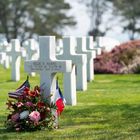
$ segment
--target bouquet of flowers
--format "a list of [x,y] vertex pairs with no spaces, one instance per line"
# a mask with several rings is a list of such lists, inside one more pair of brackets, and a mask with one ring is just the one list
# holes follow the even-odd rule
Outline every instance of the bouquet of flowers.
[[49,100],[50,97],[47,98],[42,100],[41,93],[42,92],[38,86],[35,86],[33,90],[30,90],[30,86],[29,85],[28,80],[26,80],[21,87],[16,90],[16,92],[9,93],[9,97],[11,98],[13,98],[8,100],[7,104],[10,111],[10,113],[7,117],[6,124],[7,129],[18,131],[32,131],[45,128],[51,129],[55,127],[55,123],[58,116],[58,111],[60,114],[63,110],[64,108],[65,107],[61,105],[61,112],[59,110],[60,106],[55,103],[50,103]]

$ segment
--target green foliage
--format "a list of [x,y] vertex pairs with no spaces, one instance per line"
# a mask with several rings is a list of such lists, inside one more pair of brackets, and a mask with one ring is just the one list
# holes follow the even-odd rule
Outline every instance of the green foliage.
[[0,32],[6,35],[6,37],[8,41],[13,38],[20,38],[21,40],[25,40],[25,39],[37,34],[42,35],[53,35],[60,36],[60,34],[64,28],[64,27],[68,26],[72,26],[76,24],[72,16],[68,16],[67,11],[71,8],[70,5],[63,0],[36,0],[23,0],[25,1],[17,0],[4,0],[0,1]]
[[108,29],[109,31],[110,27],[107,27],[104,23],[104,28],[106,29],[102,29],[102,27],[101,26],[104,21],[103,20],[103,16],[106,11],[108,11],[109,8],[108,5],[110,3],[105,0],[81,0],[86,3],[88,12],[89,12],[90,18],[90,22],[91,26],[90,28],[91,30],[89,31],[89,35],[95,36],[94,37],[95,40],[97,36],[101,36],[105,35],[105,34],[107,31]]
[[[0,69],[0,103],[0,140],[16,140],[14,139],[23,140],[39,140],[37,139],[43,140],[47,139],[54,140],[63,140],[61,139],[70,140],[79,140],[91,139],[98,140],[103,139],[112,140],[116,139],[121,140],[138,140],[140,136],[140,110],[139,112],[140,106],[140,93],[139,95],[140,88],[139,84],[140,78],[138,75],[95,75],[95,81],[88,83],[88,90],[84,92],[77,92],[77,96],[78,102],[77,106],[66,106],[66,107],[60,118],[60,127],[58,130],[50,131],[46,130],[33,132],[32,133],[26,132],[23,133],[9,132],[6,131],[3,125],[7,115],[6,105],[5,104],[7,100],[7,93],[12,90],[15,90],[15,87],[18,87],[26,78],[26,73],[23,72],[23,64],[22,66],[22,77],[20,82],[14,82],[10,81],[10,70],[4,70],[1,66]],[[39,76],[30,78],[31,83],[39,83]],[[59,74],[59,80],[62,88],[62,76],[63,75]]]
[[134,69],[134,73],[139,74],[140,74],[140,65],[138,64]]
[[139,18],[140,20],[140,8],[139,10],[140,1],[134,0],[113,0],[115,1],[110,0],[108,0],[112,2],[115,8],[114,10],[115,14],[116,14],[123,17],[121,23],[122,21],[126,23],[125,24],[124,23],[123,28],[125,32],[128,31],[130,36],[130,39],[133,40],[134,40],[136,36],[135,37],[136,33],[140,33]]

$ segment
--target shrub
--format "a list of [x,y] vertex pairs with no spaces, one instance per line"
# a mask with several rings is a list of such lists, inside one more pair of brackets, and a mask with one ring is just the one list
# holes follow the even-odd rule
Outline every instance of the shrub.
[[107,53],[108,52],[103,52],[102,55],[98,56],[95,60],[94,63],[95,69],[95,73],[123,73],[122,69],[126,67],[126,69],[129,69],[129,65],[132,65],[133,62],[136,57],[138,56],[140,57],[139,55],[140,51],[140,40],[135,40],[137,41],[132,41],[125,43],[124,43],[120,45],[115,47],[112,51]]

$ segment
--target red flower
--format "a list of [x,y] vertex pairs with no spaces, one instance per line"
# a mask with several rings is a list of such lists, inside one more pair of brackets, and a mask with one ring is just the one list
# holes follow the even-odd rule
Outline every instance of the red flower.
[[29,96],[34,97],[38,96],[38,93],[35,91],[29,91],[28,94]]
[[38,108],[44,108],[45,107],[45,103],[41,102],[38,102],[37,105]]
[[41,121],[42,119],[43,121],[46,117],[46,112],[40,112]]

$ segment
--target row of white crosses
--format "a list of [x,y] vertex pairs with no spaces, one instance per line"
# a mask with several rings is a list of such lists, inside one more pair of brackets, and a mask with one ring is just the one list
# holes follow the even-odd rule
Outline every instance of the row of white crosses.
[[[25,68],[25,70],[29,72],[30,74],[33,72],[39,72],[41,80],[40,84],[43,85],[45,91],[44,93],[44,97],[50,96],[48,95],[50,94],[54,94],[56,89],[56,81],[55,76],[57,72],[63,72],[64,74],[64,96],[67,102],[67,104],[72,105],[76,105],[76,90],[86,90],[87,88],[87,81],[89,81],[93,80],[94,76],[93,69],[93,60],[95,57],[95,49],[89,47],[93,41],[92,38],[88,37],[77,37],[76,39],[73,37],[64,37],[62,42],[63,44],[63,54],[61,55],[56,55],[55,48],[56,50],[56,42],[55,37],[51,36],[51,37],[47,36],[43,36],[39,38],[40,56],[38,60],[36,59],[33,60],[34,51],[33,47],[35,46],[34,42],[31,38],[28,43],[28,48],[26,45],[26,50],[28,53],[28,57],[26,57]],[[11,41],[11,51],[8,52],[8,55],[11,56],[12,60],[11,67],[11,79],[15,81],[19,81],[20,79],[20,63],[22,54],[19,40],[15,39]]]
[[[55,46],[56,48],[55,37],[53,36],[41,36],[39,37],[39,41],[40,55],[39,60],[34,60],[26,61],[25,64],[25,71],[30,72],[38,72],[40,75],[40,85],[43,85],[44,92],[43,97],[45,98],[49,96],[51,94],[55,95],[54,94],[56,90],[56,76],[55,78],[56,73],[60,72],[64,73],[64,96],[67,102],[67,104],[72,105],[76,105],[77,101],[76,100],[76,88],[80,90],[86,90],[87,86],[87,80],[90,81],[93,79],[93,60],[95,57],[95,50],[93,51],[87,51],[86,48],[86,37],[82,37],[82,38],[78,37],[76,43],[77,41],[77,46],[74,42],[74,38],[72,37],[64,37],[63,40],[63,54],[59,56],[59,54],[56,59],[56,57]],[[77,75],[75,75],[75,68],[76,66],[76,71]],[[76,85],[76,80],[78,81]],[[52,95],[52,101],[53,99],[54,95],[53,97]],[[77,49],[75,50],[76,45]],[[87,74],[89,74],[88,78]]]
[[10,66],[9,62],[9,58],[6,52],[0,52],[0,64],[4,66],[5,69],[8,69]]
[[[76,69],[76,89],[79,90],[86,90],[87,88],[87,73],[86,69],[87,57],[86,55],[78,54],[77,55],[75,49],[76,45],[76,41],[74,37],[64,37],[63,40],[63,54],[61,55],[57,55],[57,58],[61,60],[63,59],[64,60],[72,60],[73,65],[75,65]],[[65,78],[65,75],[64,76]],[[84,75],[86,76],[83,76]]]
[[[11,80],[15,81],[19,81],[20,79],[20,68],[21,60],[21,56],[25,57],[25,60],[31,60],[35,59],[35,58],[32,56],[36,53],[37,49],[35,51],[35,40],[31,39],[28,40],[28,46],[25,47],[26,51],[25,54],[23,54],[24,52],[21,51],[21,47],[20,42],[18,39],[15,39],[11,40],[11,50],[8,52],[7,52],[9,56],[11,56],[12,61],[11,66]],[[30,75],[35,76],[35,73],[29,73]],[[38,59],[39,55],[38,57],[36,59]]]
[[82,54],[86,54],[87,56],[87,81],[92,81],[94,78],[94,74],[93,71],[94,73],[93,60],[96,56],[96,55],[95,51],[90,51],[86,49],[86,37],[78,37],[77,40],[77,47],[76,52]]
[[[35,44],[35,40],[33,39],[29,39],[28,41],[28,45],[26,46],[21,47],[20,42],[18,39],[12,39],[10,43],[5,43],[7,44],[3,43],[3,45],[1,42],[0,51],[1,51],[0,54],[0,64],[4,65],[4,68],[7,69],[9,68],[11,62],[11,80],[15,81],[19,81],[20,79],[20,69],[21,57],[22,57],[26,60],[33,60],[33,59],[37,60],[39,58],[37,46]],[[36,74],[34,73],[30,73],[31,76],[33,76]]]
[[[87,88],[87,76],[86,78],[87,73],[86,68],[86,64],[87,60],[86,55],[76,54],[75,49],[76,45],[75,38],[73,37],[64,37],[63,40],[63,53],[62,55],[58,55],[57,58],[62,60],[72,60],[72,72],[70,73],[65,73],[64,76],[64,96],[67,102],[67,104],[74,105],[76,104],[76,89],[79,90],[86,90]],[[75,67],[76,69],[76,74],[78,75],[75,75]]]
[[[63,40],[63,54],[56,57],[59,59],[68,60],[72,60],[73,66],[73,72],[69,74],[69,73],[64,74],[64,96],[67,102],[67,104],[74,105],[72,101],[72,97],[75,99],[77,98],[73,96],[76,95],[76,90],[83,90],[83,91],[87,89],[87,81],[92,81],[94,77],[92,76],[94,75],[93,71],[93,58],[94,60],[96,53],[95,55],[95,50],[91,51],[88,51],[86,48],[86,37],[78,37],[77,36],[76,41],[74,37],[64,37]],[[76,76],[75,73],[75,66],[76,68]],[[75,78],[76,80],[76,88],[75,85]],[[68,80],[72,82],[71,83],[69,82],[68,81]],[[76,48],[77,45],[77,50]]]
[[5,59],[6,57],[6,53],[2,52],[0,54],[0,64],[4,64]]
[[92,50],[96,51],[96,54],[99,55],[101,54],[102,50],[102,48],[101,47],[96,45],[93,40],[93,37],[92,36],[88,36],[86,42],[86,44],[87,50],[91,50],[92,52]]
[[0,42],[0,64],[2,64],[6,70],[7,69],[10,67],[10,59],[8,55],[7,56],[7,52],[9,52],[11,48],[11,47],[10,43],[9,45],[7,41],[2,39],[1,41],[3,42]]

